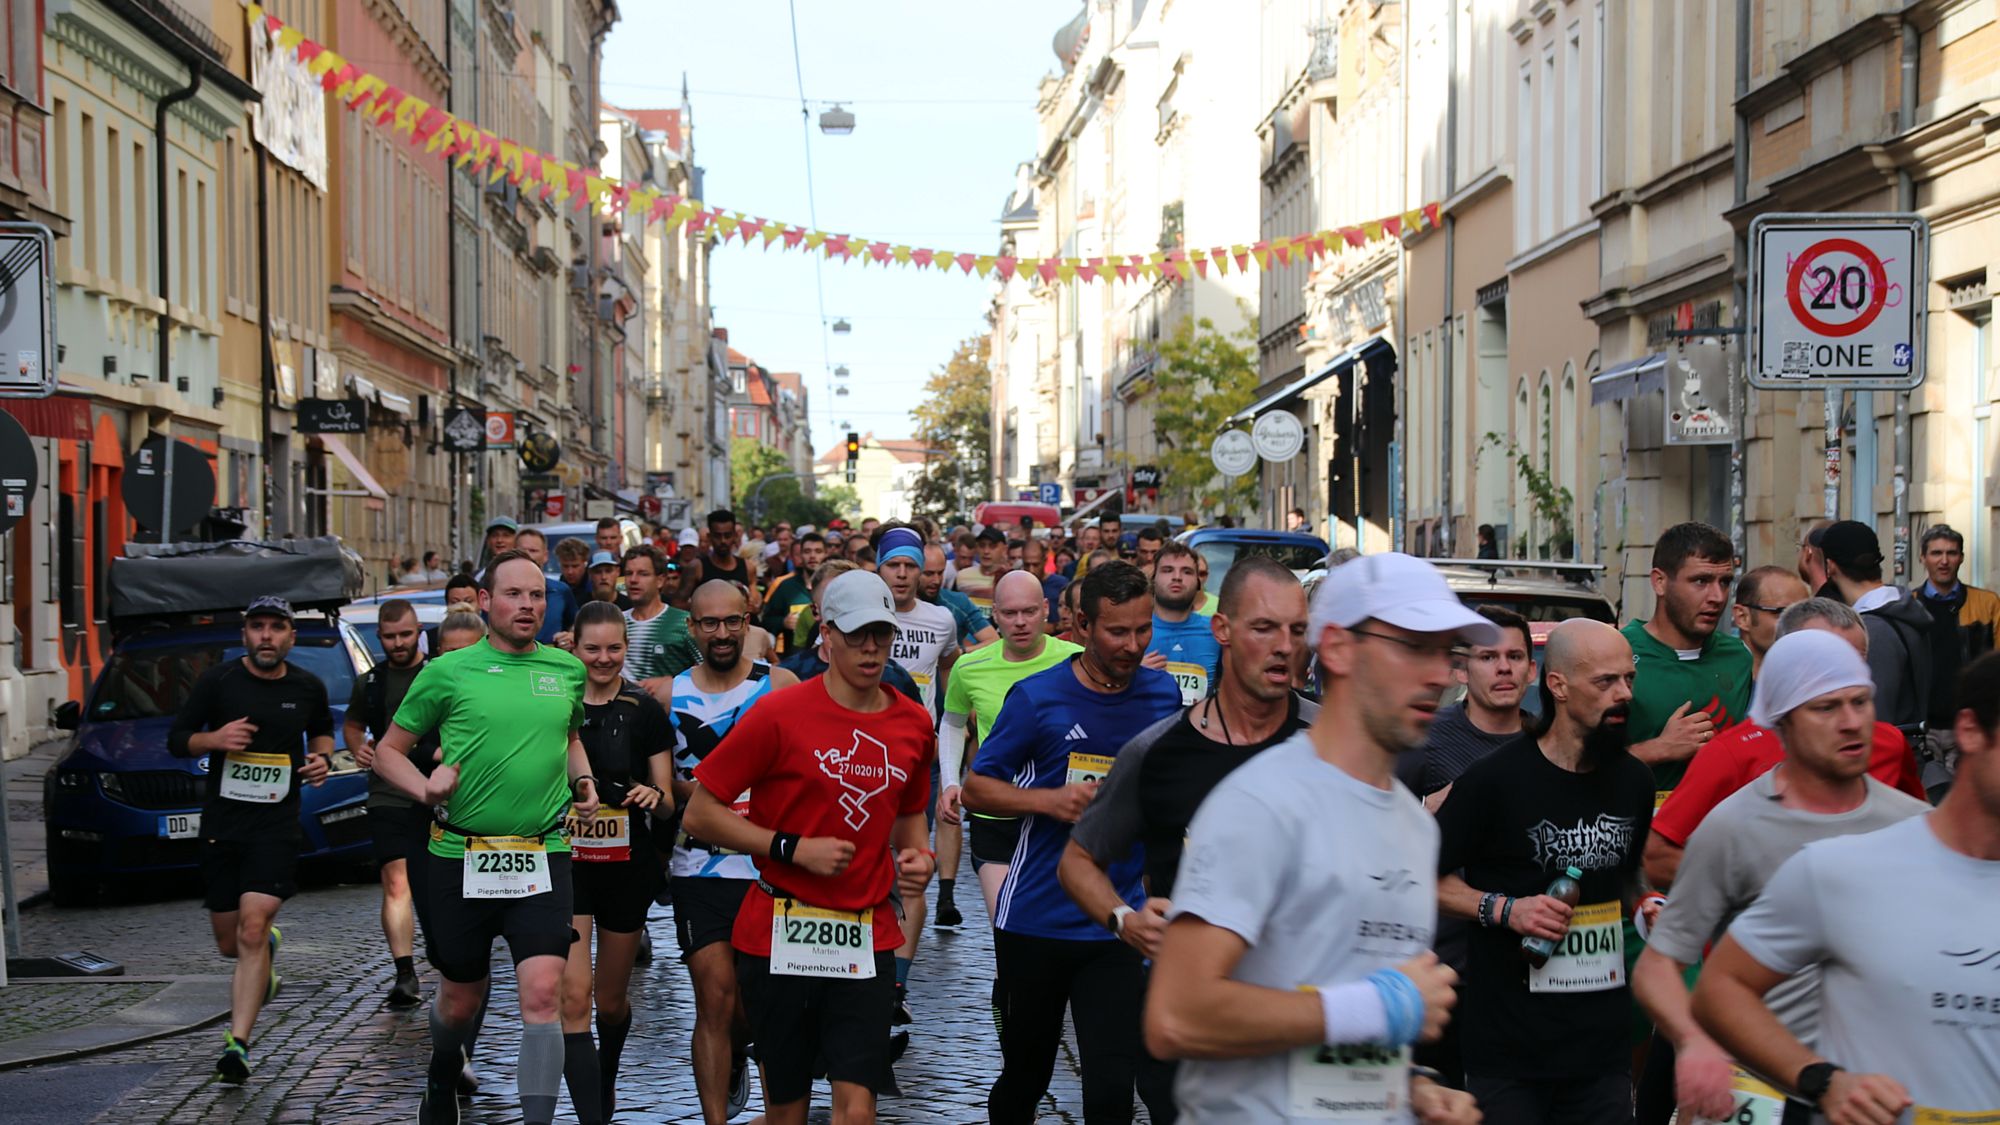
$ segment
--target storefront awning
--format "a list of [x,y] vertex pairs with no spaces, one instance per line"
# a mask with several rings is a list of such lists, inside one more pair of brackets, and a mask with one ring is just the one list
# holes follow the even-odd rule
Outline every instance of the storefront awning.
[[1289,403],[1310,388],[1364,360],[1373,360],[1376,355],[1386,352],[1393,355],[1393,345],[1381,335],[1376,335],[1356,346],[1339,353],[1318,369],[1277,389],[1231,417],[1228,422],[1233,425],[1252,420],[1264,413]]
[[377,392],[377,402],[386,410],[408,417],[412,414],[412,400],[406,396],[394,393],[384,389]]
[[384,507],[389,497],[386,491],[340,436],[329,434],[323,434],[318,436],[327,450],[333,454],[349,475],[359,486],[369,508],[379,510]]
[[1590,383],[1592,405],[1624,401],[1639,393],[1662,391],[1665,386],[1665,353],[1654,353],[1649,355],[1622,363],[1593,376]]

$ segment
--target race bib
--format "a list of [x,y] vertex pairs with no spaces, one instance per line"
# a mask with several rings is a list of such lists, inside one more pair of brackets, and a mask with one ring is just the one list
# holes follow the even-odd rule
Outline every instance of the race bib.
[[1569,931],[1545,965],[1530,970],[1530,991],[1534,993],[1565,993],[1605,991],[1621,987],[1625,982],[1622,912],[1620,904],[1614,901],[1577,907],[1573,913]]
[[1068,755],[1067,784],[1075,784],[1083,782],[1102,782],[1110,771],[1115,760],[1113,756],[1089,754],[1073,751]]
[[1165,666],[1165,671],[1172,676],[1180,688],[1183,706],[1190,706],[1206,698],[1209,692],[1209,679],[1207,669],[1197,664],[1169,661]]
[[553,890],[546,846],[535,838],[512,836],[467,837],[463,859],[462,897],[469,899],[509,899],[530,897]]
[[629,810],[621,807],[600,807],[591,818],[580,818],[573,806],[565,822],[575,862],[584,863],[626,862],[631,856],[631,823]]
[[289,755],[230,751],[225,756],[220,792],[223,798],[261,804],[270,804],[282,801],[290,791],[292,767]]
[[1657,812],[1661,809],[1674,790],[1664,789],[1662,790],[1656,790],[1654,801],[1654,811]]
[[1290,1118],[1378,1122],[1399,1117],[1408,1107],[1410,1053],[1408,1047],[1392,1048],[1378,1044],[1345,1044],[1300,1048],[1290,1053],[1288,1090]]
[[875,977],[872,912],[847,912],[814,907],[788,899],[773,899],[770,972],[775,975],[806,976],[861,980]]
[[2000,1110],[1957,1111],[1920,1107],[1914,1109],[1913,1125],[2000,1125]]
[[1695,1125],[1781,1125],[1786,1098],[1780,1091],[1740,1068],[1736,1068],[1732,1082],[1734,1107],[1728,1117],[1719,1121],[1702,1117],[1695,1117]]

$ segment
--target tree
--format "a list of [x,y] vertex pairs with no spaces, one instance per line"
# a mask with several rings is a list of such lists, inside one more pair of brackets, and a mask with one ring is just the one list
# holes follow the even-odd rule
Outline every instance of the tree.
[[992,376],[985,359],[986,337],[974,336],[960,343],[945,366],[931,375],[924,388],[925,398],[911,412],[917,423],[915,437],[928,449],[942,451],[927,456],[924,467],[910,491],[913,513],[944,520],[963,514],[969,500],[983,499],[989,472],[992,432]]
[[742,520],[760,524],[784,520],[794,525],[809,524],[822,527],[849,508],[859,509],[858,499],[851,488],[843,486],[827,490],[817,497],[808,497],[804,491],[804,482],[797,478],[781,476],[792,471],[789,461],[776,449],[757,441],[739,440],[731,444],[731,468],[734,506]]
[[[1572,559],[1575,553],[1573,509],[1573,497],[1569,489],[1556,484],[1546,464],[1539,465],[1511,439],[1497,432],[1486,432],[1475,455],[1475,461],[1489,449],[1501,450],[1506,461],[1512,464],[1527,494],[1532,515],[1549,534],[1538,544],[1531,544],[1532,532],[1522,534],[1515,539],[1517,557],[1528,557],[1531,546],[1539,558]],[[1549,433],[1543,429],[1543,449],[1548,449]]]
[[1258,508],[1260,478],[1256,472],[1230,479],[1217,472],[1209,454],[1215,435],[1227,426],[1229,417],[1251,405],[1258,382],[1255,318],[1244,329],[1232,334],[1221,332],[1208,318],[1188,319],[1181,322],[1172,336],[1161,342],[1159,360],[1154,369],[1154,425],[1161,447],[1158,459],[1164,479],[1163,492],[1203,511],[1233,514]]

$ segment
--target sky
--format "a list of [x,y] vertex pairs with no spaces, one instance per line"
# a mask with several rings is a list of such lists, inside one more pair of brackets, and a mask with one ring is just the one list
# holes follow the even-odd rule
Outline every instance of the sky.
[[[929,0],[799,0],[796,5],[799,70],[795,70],[787,0],[732,0],[727,4],[690,5],[650,1],[626,4],[604,47],[602,99],[626,108],[677,107],[683,73],[690,91],[696,162],[704,171],[704,203],[757,217],[928,248],[993,254],[999,239],[998,221],[1019,164],[1036,156],[1036,84],[1059,65],[1050,45],[1056,31],[1081,9],[1081,0],[1020,0],[978,4]],[[728,328],[731,345],[769,370],[804,372],[817,454],[836,446],[849,428],[886,438],[909,437],[924,382],[966,337],[983,333],[991,282],[966,274],[819,260],[825,323],[811,254],[757,248],[737,240],[715,248],[711,261],[713,324]],[[818,113],[837,100],[857,116],[853,134],[831,137],[818,131]],[[835,397],[832,367],[848,366],[851,395]],[[802,130],[799,97],[801,76],[813,127]],[[836,335],[824,326],[844,316],[853,332]]]

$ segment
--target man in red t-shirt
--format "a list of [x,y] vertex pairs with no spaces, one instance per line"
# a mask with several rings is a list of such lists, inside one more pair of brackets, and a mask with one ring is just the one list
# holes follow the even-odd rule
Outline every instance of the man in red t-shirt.
[[[1780,739],[1768,729],[1746,721],[1719,734],[1697,752],[1678,786],[1654,815],[1644,856],[1644,868],[1649,883],[1665,892],[1676,876],[1688,838],[1713,808],[1743,786],[1776,766],[1785,756]],[[1847,640],[1866,658],[1868,636],[1858,615],[1847,605],[1817,596],[1791,605],[1779,617],[1777,638],[1805,629],[1827,630]],[[1919,799],[1926,799],[1915,756],[1902,732],[1890,724],[1879,721],[1874,726],[1869,774],[1879,781]]]
[[[823,649],[830,666],[826,675],[778,691],[737,719],[734,728],[694,771],[696,786],[686,813],[686,831],[721,847],[758,857],[759,876],[738,913],[732,939],[771,1125],[804,1125],[817,1060],[832,1083],[834,1117],[842,1122],[873,1122],[877,1093],[891,1088],[890,1022],[894,1000],[894,952],[904,939],[895,910],[898,893],[920,892],[934,870],[925,817],[936,739],[928,711],[880,682],[897,632],[894,602],[884,580],[864,570],[834,578],[823,595]],[[731,811],[734,796],[750,792],[747,817]]]

